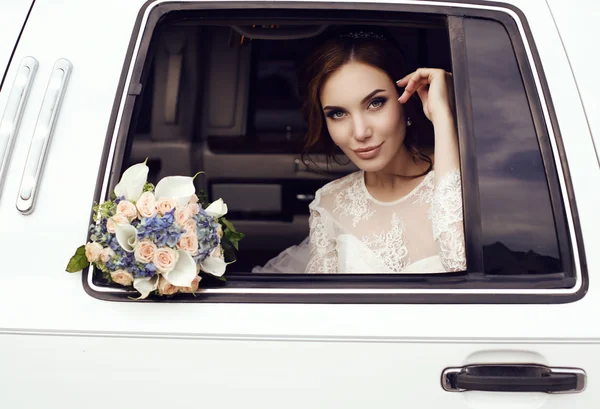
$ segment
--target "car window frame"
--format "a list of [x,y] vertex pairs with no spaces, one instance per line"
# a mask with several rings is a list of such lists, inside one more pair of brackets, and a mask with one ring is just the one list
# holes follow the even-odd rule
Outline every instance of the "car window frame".
[[[441,1],[433,1],[423,5],[407,4],[370,4],[336,3],[335,9],[339,11],[379,12],[390,11],[447,17],[451,39],[450,43],[457,104],[456,110],[461,160],[467,256],[468,278],[479,279],[465,284],[465,273],[448,273],[431,276],[419,274],[383,275],[360,275],[338,274],[325,276],[303,275],[278,276],[268,275],[227,275],[231,279],[225,287],[202,289],[202,296],[168,300],[176,302],[263,302],[286,303],[563,303],[580,300],[587,293],[588,281],[581,235],[565,154],[551,99],[532,35],[523,12],[511,5],[493,6],[478,2],[453,3]],[[497,283],[493,288],[483,273],[483,261],[481,241],[481,225],[472,121],[470,114],[469,84],[462,19],[471,17],[490,19],[501,23],[509,33],[523,81],[546,172],[554,216],[564,215],[567,224],[556,222],[561,260],[574,274],[574,285],[569,288],[540,287],[539,281],[526,286],[513,283]],[[141,94],[146,57],[152,45],[152,33],[161,19],[172,10],[261,10],[262,2],[201,3],[150,1],[140,10],[133,32],[110,119],[94,200],[100,201],[117,182],[120,174],[136,98]],[[131,293],[126,290],[96,286],[91,269],[85,269],[82,281],[88,294],[100,299],[126,301]],[[313,11],[334,8],[326,3],[281,2],[277,9],[309,9]]]

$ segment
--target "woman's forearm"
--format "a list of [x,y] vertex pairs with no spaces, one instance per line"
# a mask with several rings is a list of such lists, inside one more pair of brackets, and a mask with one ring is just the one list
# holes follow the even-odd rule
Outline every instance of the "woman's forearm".
[[457,133],[454,120],[451,111],[434,118],[432,122],[433,123],[435,140],[435,185],[438,186],[440,180],[449,173],[460,168],[460,164]]

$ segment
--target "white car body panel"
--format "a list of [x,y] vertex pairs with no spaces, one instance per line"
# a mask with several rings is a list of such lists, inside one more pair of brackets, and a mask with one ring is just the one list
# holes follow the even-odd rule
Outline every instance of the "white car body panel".
[[[600,170],[592,136],[600,137],[600,89],[594,75],[599,56],[591,49],[600,32],[594,13],[577,12],[578,3],[597,11],[599,7],[584,1],[559,2],[538,0],[513,0],[502,2],[517,6],[527,18],[550,91],[568,161],[591,283],[587,294],[578,302],[546,305],[398,304],[391,305],[327,304],[127,303],[101,301],[85,293],[80,274],[66,274],[65,267],[74,250],[85,241],[104,143],[127,50],[143,0],[93,2],[77,0],[36,0],[0,93],[0,114],[3,110],[20,60],[33,55],[40,63],[18,135],[0,201],[0,362],[0,407],[77,408],[195,406],[281,408],[334,407],[495,408],[594,408],[600,400],[600,328],[596,315],[600,308],[600,291],[593,278],[600,271],[598,193]],[[532,362],[585,369],[588,376],[587,390],[579,394],[553,394],[449,393],[440,388],[440,376],[445,367],[485,362]],[[20,214],[15,205],[32,135],[53,64],[62,57],[72,62],[73,69],[49,151],[34,213]],[[23,25],[27,2],[7,6],[14,26]],[[378,3],[401,4],[452,4],[401,0]],[[6,45],[0,40],[0,69],[6,65]],[[5,36],[4,13],[0,18],[0,39]]]

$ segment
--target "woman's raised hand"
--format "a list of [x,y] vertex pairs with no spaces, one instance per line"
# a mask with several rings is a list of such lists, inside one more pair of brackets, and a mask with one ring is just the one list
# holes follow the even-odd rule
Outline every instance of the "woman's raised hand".
[[452,74],[441,69],[427,68],[420,68],[395,83],[400,87],[405,87],[404,91],[398,100],[403,105],[416,92],[421,100],[426,117],[432,122],[445,119],[452,116],[452,108],[454,100],[453,95],[453,87]]

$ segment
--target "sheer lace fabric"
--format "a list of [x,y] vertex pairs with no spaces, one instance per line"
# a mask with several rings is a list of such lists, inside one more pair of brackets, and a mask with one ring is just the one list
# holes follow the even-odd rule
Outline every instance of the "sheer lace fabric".
[[435,187],[433,171],[427,174],[416,188],[400,199],[393,202],[380,202],[370,195],[364,183],[364,172],[359,171],[330,183],[317,191],[315,199],[310,206],[309,262],[306,268],[306,273],[368,273],[431,272],[460,271],[466,269],[461,182],[459,170],[446,174]]

